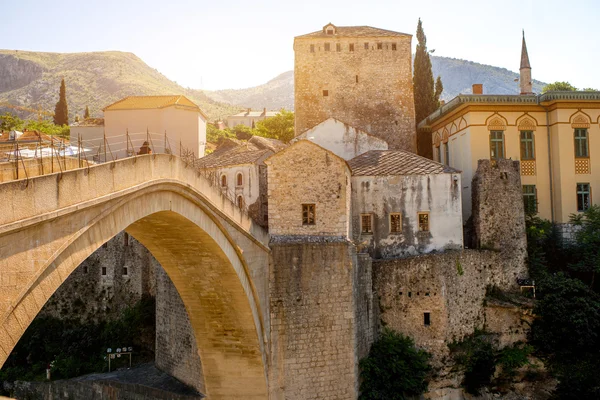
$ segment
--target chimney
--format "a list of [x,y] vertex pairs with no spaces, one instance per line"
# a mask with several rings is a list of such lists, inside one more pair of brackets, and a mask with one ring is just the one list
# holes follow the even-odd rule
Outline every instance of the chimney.
[[249,115],[251,111],[251,108],[248,108],[246,114],[247,115]]
[[267,108],[266,110],[266,106],[263,110],[263,116],[266,116]]
[[440,107],[444,106],[445,104],[445,100],[439,100]]
[[472,87],[472,91],[474,95],[482,95],[483,93],[483,84],[473,84]]

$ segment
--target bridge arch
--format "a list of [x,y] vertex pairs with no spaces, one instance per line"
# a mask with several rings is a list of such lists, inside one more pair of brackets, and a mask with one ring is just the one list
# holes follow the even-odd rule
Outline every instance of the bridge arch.
[[[141,187],[116,193],[101,201],[74,207],[58,216],[48,215],[36,222],[0,233],[0,275],[19,280],[13,290],[0,296],[0,367],[25,330],[44,304],[77,266],[104,243],[121,231],[125,230],[143,244],[161,264],[177,288],[189,315],[203,366],[206,394],[212,399],[240,398],[267,399],[265,330],[260,302],[255,290],[245,255],[213,210],[214,204],[191,185],[174,180],[158,179],[151,180]],[[10,270],[11,265],[16,273],[2,273]]]

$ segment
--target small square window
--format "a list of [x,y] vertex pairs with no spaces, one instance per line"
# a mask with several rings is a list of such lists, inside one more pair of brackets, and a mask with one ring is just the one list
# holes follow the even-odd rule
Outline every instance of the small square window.
[[377,43],[377,48],[378,50],[382,50],[383,46],[382,48],[382,43]]
[[302,204],[302,224],[305,225],[315,225],[315,204]]
[[366,42],[364,44],[364,49],[367,50],[369,49],[369,44],[370,43]]
[[354,51],[354,43],[350,43],[349,46],[349,51],[352,52]]
[[328,97],[328,90],[323,90],[323,97]]
[[392,43],[392,50],[395,51],[397,50],[396,43]]
[[391,213],[390,216],[390,233],[400,233],[402,230],[402,222],[401,213]]
[[431,324],[431,313],[429,312],[425,312],[424,315],[424,326],[430,326]]
[[314,44],[311,44],[310,47],[310,52],[313,53],[315,52],[315,48]]
[[341,45],[342,44],[338,43],[336,45],[336,51],[339,52],[341,51]]
[[102,267],[101,272],[103,276],[107,275],[107,271],[106,267]]
[[87,274],[88,272],[88,267],[86,266],[84,266],[83,271],[84,274]]
[[355,77],[356,84],[357,83],[359,82],[359,78],[357,74]]
[[330,51],[330,43],[325,43],[324,46],[324,50],[326,51]]
[[123,267],[123,275],[126,276],[128,275],[128,269],[127,267]]
[[420,212],[419,214],[418,212],[418,217],[419,231],[422,232],[428,232],[429,230],[429,213],[427,212]]
[[366,234],[371,234],[373,233],[372,222],[372,215],[370,214],[362,214],[361,217],[361,233]]

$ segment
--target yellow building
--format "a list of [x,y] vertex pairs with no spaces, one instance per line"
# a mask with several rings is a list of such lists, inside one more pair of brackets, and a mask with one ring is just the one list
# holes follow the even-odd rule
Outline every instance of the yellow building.
[[553,92],[537,95],[531,94],[531,70],[524,39],[521,62],[521,95],[484,95],[481,85],[473,85],[474,94],[458,96],[440,108],[419,124],[419,130],[430,132],[432,136],[434,160],[442,162],[452,167],[463,171],[463,217],[465,221],[471,214],[471,182],[479,159],[508,158],[521,161],[521,174],[526,210],[535,210],[542,217],[560,224],[568,223],[571,214],[582,212],[591,204],[599,204],[599,197],[593,198],[593,188],[600,188],[600,92]]

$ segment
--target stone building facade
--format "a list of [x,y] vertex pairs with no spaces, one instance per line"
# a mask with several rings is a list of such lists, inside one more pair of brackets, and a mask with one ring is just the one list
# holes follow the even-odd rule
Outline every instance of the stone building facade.
[[411,35],[365,26],[344,27],[328,24],[322,30],[294,38],[295,66],[294,72],[295,94],[296,134],[300,134],[331,117],[342,121],[386,141],[392,149],[400,149],[416,152],[416,135],[412,70]]

